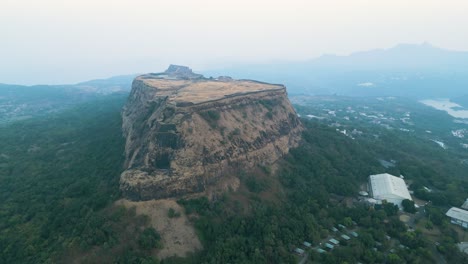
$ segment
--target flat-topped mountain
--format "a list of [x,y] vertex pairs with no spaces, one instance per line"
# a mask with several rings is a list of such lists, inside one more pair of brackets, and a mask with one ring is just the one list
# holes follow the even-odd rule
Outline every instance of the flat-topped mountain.
[[248,80],[234,80],[228,77],[208,78],[193,73],[188,67],[171,65],[168,70],[163,73],[141,75],[133,81],[132,90],[122,114],[123,118],[123,131],[126,138],[126,157],[125,166],[126,170],[122,173],[120,182],[123,195],[133,200],[145,200],[181,196],[192,193],[202,193],[208,189],[237,188],[239,181],[236,175],[243,170],[248,170],[261,165],[271,165],[299,143],[302,127],[299,120],[287,97],[286,88],[282,85],[271,84]]
[[209,101],[217,100],[232,96],[237,96],[242,94],[273,90],[285,90],[285,86],[264,83],[248,80],[229,80],[229,81],[218,79],[200,79],[194,80],[178,79],[156,78],[151,75],[143,75],[136,78],[134,82],[140,82],[147,86],[152,87],[158,91],[158,96],[168,96],[168,100],[180,104],[186,103],[191,104],[197,104]]

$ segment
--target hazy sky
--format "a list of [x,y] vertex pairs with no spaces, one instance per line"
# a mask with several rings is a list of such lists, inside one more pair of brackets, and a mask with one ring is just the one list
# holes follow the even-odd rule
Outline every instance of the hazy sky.
[[162,71],[170,63],[184,64],[199,70],[227,66],[233,63],[255,63],[282,60],[304,60],[316,57],[324,53],[346,54],[356,51],[378,48],[388,48],[400,43],[421,43],[425,41],[443,48],[468,51],[468,0],[289,0],[285,1],[261,0],[98,0],[0,0],[0,83],[36,84],[41,83],[70,83],[122,74]]

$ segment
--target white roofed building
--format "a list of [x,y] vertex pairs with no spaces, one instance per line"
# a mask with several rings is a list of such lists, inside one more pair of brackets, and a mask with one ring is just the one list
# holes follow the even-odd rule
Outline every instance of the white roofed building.
[[460,207],[463,209],[464,209],[468,210],[468,199],[466,199],[466,200],[462,206]]
[[459,225],[465,228],[468,228],[468,211],[459,208],[453,207],[447,211],[446,215],[451,218],[451,223]]
[[384,174],[370,175],[369,178],[369,190],[371,195],[374,199],[382,201],[385,200],[388,202],[395,204],[402,208],[401,202],[406,199],[412,200],[411,196],[403,179],[389,174],[384,172]]

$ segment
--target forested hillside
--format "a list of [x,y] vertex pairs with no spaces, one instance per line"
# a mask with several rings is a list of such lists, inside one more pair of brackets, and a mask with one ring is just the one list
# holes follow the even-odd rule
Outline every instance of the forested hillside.
[[8,123],[17,120],[22,120],[57,113],[74,106],[88,102],[100,98],[104,95],[108,95],[114,93],[121,93],[125,94],[130,90],[132,81],[135,75],[127,75],[123,76],[115,76],[110,78],[93,80],[76,84],[62,85],[40,85],[28,86],[4,84],[0,83],[0,124]]
[[131,259],[145,259],[157,236],[151,228],[145,231],[146,219],[135,216],[135,212],[111,206],[113,201],[119,197],[118,183],[119,175],[122,169],[123,139],[121,133],[121,118],[119,114],[127,95],[111,95],[47,117],[21,121],[0,127],[0,263],[52,263],[59,262],[68,263],[71,259],[81,262],[89,263],[116,262],[129,263]]
[[[47,117],[20,121],[0,127],[0,263],[159,263],[296,263],[301,260],[312,263],[438,263],[443,258],[449,263],[467,263],[467,259],[456,248],[455,243],[463,239],[463,232],[451,225],[444,213],[449,206],[458,206],[464,200],[468,188],[465,165],[459,161],[465,157],[461,149],[450,148],[446,150],[420,136],[408,136],[407,131],[391,129],[359,120],[344,122],[338,128],[334,119],[302,118],[305,128],[302,144],[274,166],[260,167],[255,171],[240,173],[241,186],[238,191],[229,191],[211,202],[205,198],[179,200],[196,229],[205,249],[185,259],[172,257],[161,261],[153,257],[161,243],[159,233],[148,225],[148,218],[136,215],[135,210],[115,206],[113,202],[120,198],[118,180],[122,167],[123,142],[120,112],[125,100],[126,95],[111,95]],[[370,174],[384,172],[403,175],[411,184],[416,196],[431,203],[426,206],[424,213],[415,213],[413,228],[408,228],[400,219],[401,213],[391,204],[372,207],[358,200],[357,193]],[[319,253],[315,250],[322,247],[331,237],[340,239],[340,245],[329,252]],[[415,124],[426,124],[426,115],[415,113]],[[383,167],[380,159],[395,160],[395,166]],[[309,250],[301,257],[293,252],[299,247]],[[314,112],[307,106],[297,107],[300,113]],[[342,133],[353,126],[357,132],[353,134]],[[349,241],[339,238],[342,233],[352,237]],[[423,190],[423,185],[436,190],[430,193]],[[311,248],[304,247],[303,241],[311,242]],[[344,226],[338,231],[332,230],[340,225]],[[356,231],[357,237],[350,236]]]
[[[245,175],[241,178],[246,188],[236,193],[227,194],[221,199],[211,204],[205,199],[180,201],[194,220],[207,250],[201,253],[196,260],[172,260],[167,263],[296,263],[301,258],[292,253],[296,247],[303,247],[303,241],[308,241],[316,248],[329,239],[337,236],[331,229],[341,224],[346,227],[344,234],[354,231],[359,232],[359,238],[348,241],[341,240],[342,245],[331,252],[320,254],[312,249],[306,258],[313,263],[437,263],[440,251],[450,263],[464,263],[468,260],[459,253],[454,244],[459,238],[438,207],[426,207],[433,219],[444,235],[440,237],[440,248],[436,249],[432,241],[422,234],[420,230],[408,230],[404,223],[399,220],[398,208],[390,204],[373,208],[354,199],[360,184],[365,183],[369,174],[385,172],[396,173],[395,168],[386,169],[379,164],[376,158],[385,154],[380,147],[370,143],[354,141],[324,124],[304,120],[307,129],[303,136],[303,144],[292,152],[281,165],[276,177],[262,175],[270,173],[268,168],[256,175]],[[464,196],[467,185],[466,180],[458,180],[451,178],[458,187],[457,191],[442,192],[446,195]],[[412,163],[423,171],[429,169],[425,162],[406,154],[404,158],[408,163]],[[279,182],[281,192],[275,182]],[[409,150],[419,151],[417,147]],[[412,174],[409,170],[407,176]]]

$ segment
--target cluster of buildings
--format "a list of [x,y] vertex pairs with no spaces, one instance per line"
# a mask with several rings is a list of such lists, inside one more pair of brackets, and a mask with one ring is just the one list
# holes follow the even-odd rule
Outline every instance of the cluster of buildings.
[[[362,191],[358,193],[362,196],[369,196],[373,198],[367,198],[366,200],[374,204],[381,204],[385,202],[396,204],[402,210],[402,203],[405,199],[412,201],[412,198],[405,182],[402,176],[398,177],[385,173],[382,174],[370,175],[368,185],[368,192]],[[461,207],[462,208],[453,207],[448,210],[446,214],[451,219],[451,223],[459,225],[465,228],[468,228],[468,198]],[[314,248],[317,252],[322,253],[332,250],[341,243],[333,237],[326,242],[319,244],[323,247]],[[337,238],[347,241],[354,237],[358,237],[357,232],[348,232],[349,235],[343,234]],[[295,248],[293,251],[299,255],[304,255],[305,250],[300,248]],[[309,248],[313,245],[305,240],[302,245],[306,248]],[[334,226],[331,230],[338,234],[339,229]],[[346,230],[346,226],[339,225],[340,229]],[[432,190],[427,188],[428,192]],[[391,238],[387,236],[387,240]]]
[[[395,204],[401,209],[403,200],[407,199],[412,200],[410,193],[403,178],[398,177],[385,173],[384,174],[370,175],[368,186],[369,194],[372,198],[367,199],[370,203],[380,204],[384,201]],[[462,208],[453,207],[448,210],[446,214],[450,219],[452,223],[460,226],[464,228],[468,228],[468,198],[461,207]],[[360,192],[361,196],[364,193]]]
[[[335,227],[331,227],[331,231],[335,234],[326,240],[320,243],[314,250],[319,253],[324,253],[333,249],[341,244],[346,244],[344,243],[354,238],[352,237],[356,238],[360,235],[354,231],[349,231],[344,225],[338,224],[339,229]],[[294,252],[299,255],[302,255],[307,251],[299,247],[294,249]],[[302,245],[306,248],[311,248],[312,246],[311,242],[304,241]]]

